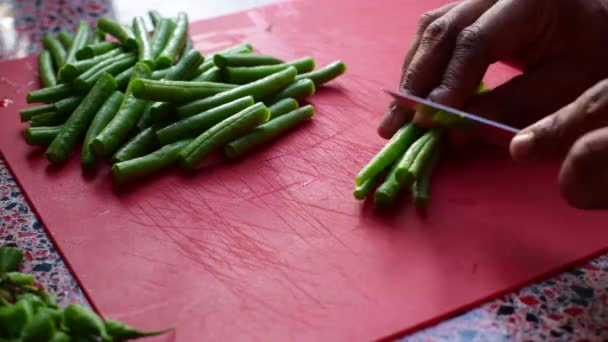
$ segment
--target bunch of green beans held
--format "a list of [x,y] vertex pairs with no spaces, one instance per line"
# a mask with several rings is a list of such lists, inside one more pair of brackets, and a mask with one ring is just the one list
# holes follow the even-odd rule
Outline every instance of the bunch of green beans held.
[[122,25],[108,18],[100,18],[92,30],[86,22],[79,22],[74,33],[66,32],[43,37],[44,49],[39,56],[39,71],[42,87],[27,94],[27,103],[43,103],[21,111],[21,120],[31,125],[23,131],[28,144],[46,147],[45,158],[52,164],[63,164],[77,146],[81,146],[81,162],[83,170],[95,170],[100,160],[110,160],[112,164],[112,179],[116,185],[150,175],[176,164],[187,170],[198,169],[209,154],[219,150],[228,159],[236,159],[281,136],[313,116],[316,110],[310,105],[299,106],[304,99],[313,95],[320,86],[344,73],[347,67],[339,60],[315,71],[314,58],[308,57],[287,61],[273,56],[254,53],[250,43],[242,43],[206,56],[193,49],[189,35],[187,14],[181,12],[174,18],[164,17],[153,11],[149,11],[154,30],[150,35],[142,17],[136,17],[130,26]]
[[18,248],[10,246],[1,246],[0,251],[0,341],[36,342],[105,341],[124,341],[142,337],[159,335],[169,332],[172,328],[156,331],[142,331],[115,320],[108,319],[104,320],[91,310],[81,305],[72,304],[62,309],[58,306],[54,297],[36,284],[33,274],[17,272],[23,257],[23,252]]
[[[445,128],[458,124],[462,122],[449,114],[434,110],[425,106],[419,108],[424,114],[432,117],[434,121],[439,123],[440,127],[428,130],[423,129],[410,122],[401,127],[383,147],[359,172],[355,178],[355,188],[352,195],[359,200],[365,200],[373,191],[373,201],[379,207],[390,207],[404,190],[409,190],[415,205],[422,209],[428,205],[429,197],[430,180],[442,153],[444,142]],[[483,82],[478,89],[479,93],[486,91]]]

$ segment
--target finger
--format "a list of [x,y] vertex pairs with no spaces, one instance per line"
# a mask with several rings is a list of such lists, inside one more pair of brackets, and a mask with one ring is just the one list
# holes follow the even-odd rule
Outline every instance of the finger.
[[591,131],[608,125],[608,79],[600,82],[585,92],[573,102],[549,116],[526,128],[511,141],[511,153],[514,159],[520,161],[541,159],[562,156],[579,137]]
[[597,209],[608,209],[608,128],[605,127],[589,133],[577,140],[570,150],[560,172],[560,189],[564,197],[569,204],[577,208],[590,210]]
[[[378,134],[384,138],[388,139],[405,123],[412,119],[414,111],[408,108],[401,106],[397,101],[393,101],[382,119],[378,128]],[[433,21],[447,13],[460,2],[453,2],[442,7],[423,14],[419,21],[417,31],[404,60],[402,67],[402,76],[400,81],[400,85],[403,81],[403,76],[408,68],[419,46],[423,34],[426,29]]]
[[[535,11],[530,11],[531,2],[521,1],[501,1],[481,15],[475,23],[462,29],[459,33],[450,59],[435,85],[437,86],[428,96],[430,100],[446,105],[458,108],[462,108],[466,100],[475,93],[484,75],[491,64],[500,60],[509,59],[514,55],[533,42],[543,32],[538,29],[544,25],[540,20],[531,20],[530,16],[535,15]],[[426,125],[428,121],[422,113],[418,113],[413,120],[421,125]]]

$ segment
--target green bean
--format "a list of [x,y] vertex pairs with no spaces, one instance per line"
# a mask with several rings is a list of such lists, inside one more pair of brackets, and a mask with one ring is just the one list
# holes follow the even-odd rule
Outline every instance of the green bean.
[[116,48],[103,54],[87,59],[78,61],[70,64],[66,64],[62,66],[59,70],[59,81],[66,83],[71,82],[77,77],[81,74],[90,69],[97,66],[102,62],[109,59],[117,56],[122,53],[121,49]]
[[363,182],[361,185],[356,186],[353,192],[353,196],[358,200],[362,200],[366,198],[371,191],[377,186],[383,176],[385,172],[381,172]]
[[439,160],[441,153],[439,148],[437,148],[432,151],[432,155],[412,186],[411,189],[411,193],[415,204],[419,207],[426,207],[428,203],[429,197],[430,179]]
[[91,69],[84,73],[74,80],[74,87],[77,91],[84,92],[91,88],[93,85],[102,74],[108,73],[114,76],[127,69],[135,63],[137,58],[131,55],[130,56],[126,56],[120,59],[114,60],[105,61],[101,63],[102,67],[94,73],[84,78],[83,75],[87,74]]
[[65,63],[66,57],[66,51],[63,46],[57,38],[50,34],[46,34],[43,38],[43,44],[44,48],[48,50],[51,54],[56,68],[58,69]]
[[93,169],[96,165],[96,159],[90,148],[90,144],[95,137],[104,129],[117,113],[124,98],[124,95],[119,91],[115,91],[107,99],[95,115],[85,135],[83,143],[81,159],[81,167],[86,170]]
[[58,33],[58,38],[60,42],[66,51],[69,49],[73,42],[74,36],[70,33],[66,31],[62,31]]
[[306,78],[311,79],[315,84],[317,88],[326,83],[346,72],[347,66],[341,61],[336,61],[331,63],[322,69],[302,74],[296,75],[296,80],[300,80]]
[[178,153],[192,141],[192,139],[187,139],[164,146],[157,150],[149,154],[129,160],[117,163],[112,166],[112,176],[114,184],[123,184],[127,182],[143,178],[168,167],[176,163]]
[[201,113],[181,120],[161,129],[156,132],[159,141],[163,145],[186,138],[195,137],[222,121],[236,114],[249,107],[255,104],[252,96],[246,96],[225,104],[224,104]]
[[248,53],[234,53],[232,54],[215,54],[213,57],[213,61],[216,66],[221,68],[230,67],[247,67],[267,65],[281,64],[286,62],[273,56]]
[[184,56],[187,53],[192,50],[193,50],[193,42],[191,38],[187,35],[186,34],[185,42],[178,55],[179,55],[178,60]]
[[311,105],[307,105],[262,124],[256,127],[250,132],[226,144],[224,148],[224,154],[230,159],[236,159],[249,152],[275,139],[296,127],[306,120],[314,116],[315,110]]
[[105,101],[116,89],[116,82],[110,74],[103,74],[78,106],[70,116],[59,135],[53,141],[45,153],[45,157],[52,163],[61,163],[67,158],[72,149],[80,138],[85,134],[90,123],[93,119],[98,109]]
[[30,127],[39,127],[59,125],[64,123],[69,117],[70,113],[48,112],[50,113],[45,113],[31,118],[30,123]]
[[223,78],[227,83],[238,84],[246,84],[257,80],[285,69],[291,66],[297,69],[298,74],[302,74],[314,69],[315,63],[313,59],[309,57],[306,57],[290,62],[272,65],[265,65],[253,67],[228,67],[223,69]]
[[200,168],[202,162],[209,154],[223,145],[247,133],[254,127],[268,120],[270,113],[267,107],[261,103],[257,103],[222,121],[201,134],[196,138],[178,154],[178,160],[183,168],[190,169],[196,169]]
[[162,17],[158,11],[154,10],[150,10],[149,12],[148,10],[148,14],[152,23],[154,27],[157,27],[162,18]]
[[55,110],[58,113],[62,114],[67,113],[68,115],[72,113],[81,102],[83,98],[83,96],[77,95],[79,96],[74,96],[68,97],[59,101],[54,104]]
[[198,51],[194,50],[189,50],[175,65],[168,69],[167,74],[162,78],[165,80],[187,80],[188,76],[192,73],[203,63],[204,57]]
[[[414,160],[409,167],[409,173],[411,173],[414,179],[418,179],[424,168],[426,166],[441,142],[443,130],[437,128],[429,131],[428,133],[430,136],[428,140],[421,149]],[[399,170],[397,170],[397,176],[399,179]]]
[[46,88],[35,90],[27,93],[26,98],[26,103],[47,102],[55,102],[70,96],[74,93],[72,86],[67,84],[59,84],[54,86]]
[[383,183],[378,187],[374,193],[374,202],[377,206],[382,207],[388,207],[392,205],[404,186],[408,186],[410,185],[398,182],[395,177],[395,168],[396,164],[393,164],[388,173]]
[[135,98],[132,92],[133,84],[133,80],[140,77],[149,77],[151,73],[150,68],[144,63],[140,62],[135,65],[131,80],[127,89],[125,96],[117,113],[104,129],[91,141],[90,146],[94,154],[99,157],[112,155],[129,137],[129,133],[136,125],[146,105],[146,101]]
[[203,81],[206,82],[221,82],[222,80],[222,70],[217,67],[213,66],[192,80],[192,81],[199,82]]
[[164,103],[162,102],[147,102],[142,114],[139,119],[136,125],[137,129],[141,131],[153,125],[155,120],[152,116],[151,107],[158,104],[159,105]]
[[73,42],[71,45],[69,50],[67,50],[65,63],[72,63],[76,61],[76,55],[77,51],[81,49],[87,45],[90,37],[90,30],[87,21],[80,21],[77,25],[76,31],[74,37]]
[[213,62],[213,59],[209,57],[207,57],[207,58],[204,63],[203,63],[199,66],[194,74],[193,79],[197,78],[198,77],[205,72],[209,70],[215,66]]
[[39,73],[41,81],[43,87],[50,87],[56,85],[57,81],[51,54],[46,50],[42,50],[38,57]]
[[155,61],[159,68],[167,67],[173,64],[176,58],[179,51],[180,51],[186,40],[188,29],[188,15],[184,12],[180,12],[177,18],[175,28],[172,34],[171,34],[164,47],[157,56]]
[[[92,76],[100,70],[117,61],[123,59],[127,57],[135,57],[134,53],[120,53],[116,54],[112,52],[114,54],[108,58],[103,59],[96,63],[91,67],[85,70],[85,71],[78,75],[78,78],[82,78],[85,79]],[[85,62],[82,61],[78,63]]]
[[269,121],[275,118],[293,111],[299,108],[299,102],[294,99],[290,98],[286,98],[276,102],[268,107],[270,112],[270,116]]
[[94,31],[93,38],[91,43],[94,44],[96,44],[101,43],[106,41],[105,33],[98,28],[97,27]]
[[112,158],[112,163],[117,163],[133,159],[150,153],[160,147],[156,135],[154,128],[148,127],[136,135],[128,141],[116,152]]
[[223,55],[235,53],[241,53],[245,54],[247,53],[251,53],[253,49],[252,45],[249,43],[241,43],[216,52],[210,55],[206,60],[197,70],[193,79],[197,77],[214,66],[214,62],[213,59],[216,54],[223,54]]
[[360,185],[369,179],[381,172],[403,155],[410,145],[422,134],[422,130],[413,124],[410,123],[399,129],[394,135],[374,157],[360,170],[355,179],[355,184]]
[[104,322],[109,335],[116,341],[123,341],[129,339],[134,339],[142,337],[155,336],[164,334],[175,329],[172,327],[166,329],[154,331],[144,331],[136,329],[118,321],[109,319]]
[[50,341],[48,342],[75,342],[70,336],[61,331],[57,331]]
[[117,75],[116,75],[115,79],[117,83],[117,89],[121,91],[125,91],[128,86],[129,81],[131,77],[134,67],[135,66],[133,66],[121,72]]
[[114,42],[102,42],[94,44],[86,45],[76,52],[76,60],[83,60],[107,53],[109,51],[119,48],[118,44]]
[[95,313],[87,308],[78,304],[71,304],[64,309],[63,316],[63,323],[70,333],[76,336],[101,336],[104,341],[108,341],[111,340],[107,333],[103,320]]
[[54,321],[50,314],[43,312],[39,312],[25,325],[21,334],[21,341],[26,342],[30,342],[49,341],[55,334],[57,329]]
[[431,133],[427,132],[414,142],[406,151],[401,158],[397,161],[395,169],[395,179],[399,182],[405,184],[416,179],[412,172],[411,173],[410,168],[417,156],[425,145],[431,138]]
[[25,122],[29,121],[32,117],[46,113],[55,111],[55,105],[53,104],[46,104],[21,110],[20,113],[20,118],[21,122]]
[[97,22],[97,28],[101,31],[110,35],[117,39],[127,50],[136,49],[137,46],[133,32],[128,28],[106,17],[101,17]]
[[151,43],[151,48],[153,56],[156,58],[165,46],[168,40],[175,28],[175,23],[171,19],[167,18],[162,18],[160,22],[155,30]]
[[244,85],[235,88],[213,96],[203,99],[184,104],[177,108],[177,113],[179,118],[183,118],[194,115],[201,112],[220,105],[248,95],[252,96],[255,101],[275,93],[293,81],[297,72],[296,67],[290,67],[254,82]]
[[46,146],[50,144],[59,133],[63,126],[58,124],[57,126],[37,127],[29,127],[24,130],[24,134],[26,142],[30,145],[42,145]]
[[222,83],[204,82],[152,80],[148,79],[134,79],[131,85],[133,94],[136,98],[164,102],[186,102],[202,98],[211,96],[236,88],[236,85]]
[[278,93],[263,102],[271,104],[286,98],[292,98],[298,100],[302,100],[307,97],[311,96],[315,93],[316,89],[315,85],[313,81],[309,79],[301,79],[293,82]]
[[[19,305],[15,304],[10,306],[0,306],[0,331],[2,335],[8,338],[16,338],[20,337],[23,327],[26,325],[30,315],[27,310],[22,303],[24,302],[19,302]],[[21,341],[21,339],[16,339],[16,341]],[[14,341],[13,339],[8,341]]]
[[160,80],[165,78],[171,68],[164,68],[166,69],[157,70],[153,71],[151,75],[151,79],[156,80]]
[[23,257],[23,252],[19,248],[10,246],[2,246],[0,249],[0,273],[11,272],[17,271]]
[[139,16],[135,16],[133,20],[133,24],[132,24],[137,46],[138,54],[138,61],[146,63],[153,70],[155,66],[154,57],[151,48],[150,38],[146,29],[144,22],[143,17]]

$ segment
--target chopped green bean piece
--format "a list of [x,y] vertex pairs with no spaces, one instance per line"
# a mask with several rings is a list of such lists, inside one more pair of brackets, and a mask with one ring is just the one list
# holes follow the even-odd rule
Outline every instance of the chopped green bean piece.
[[230,159],[236,159],[249,152],[275,139],[296,127],[306,120],[314,116],[315,111],[311,104],[297,109],[289,113],[279,116],[256,127],[250,132],[226,144],[224,148],[224,154]]
[[270,116],[269,121],[284,114],[286,114],[299,108],[299,102],[292,98],[286,98],[276,102],[268,107],[270,112]]
[[443,130],[441,129],[437,128],[429,131],[428,133],[430,136],[427,141],[416,156],[416,157],[409,167],[409,171],[413,176],[414,179],[418,179],[424,168],[426,166],[441,142]]
[[252,82],[290,67],[296,67],[298,74],[305,73],[314,69],[315,63],[313,59],[309,57],[305,57],[297,60],[285,63],[270,65],[266,65],[251,67],[228,67],[223,69],[223,77],[226,82],[234,84],[246,84]]
[[216,66],[221,68],[230,67],[247,67],[267,65],[281,64],[286,62],[273,56],[248,53],[234,53],[232,54],[215,54],[213,57],[213,61]]
[[411,180],[415,180],[415,176],[413,174],[410,170],[412,164],[426,143],[430,140],[431,136],[431,132],[427,132],[416,140],[406,151],[403,155],[397,162],[395,168],[395,178],[398,182],[402,183],[406,183]]
[[[395,164],[391,168],[383,183],[377,188],[374,194],[374,202],[377,206],[386,208],[391,206],[404,187],[409,187],[411,183],[410,184],[402,183],[396,180],[395,175]],[[410,179],[410,183],[414,181]]]
[[178,117],[183,118],[194,115],[201,112],[220,105],[248,95],[252,96],[255,101],[275,93],[282,89],[293,81],[297,73],[296,67],[290,67],[254,82],[244,85],[239,86],[235,88],[204,99],[199,100],[184,104],[177,108]]
[[116,82],[110,74],[103,74],[84,98],[79,105],[70,116],[59,135],[53,141],[45,153],[45,157],[52,163],[61,163],[67,158],[72,149],[80,138],[85,134],[98,109],[105,101],[116,89]]
[[65,62],[66,55],[66,51],[63,46],[57,38],[50,34],[46,34],[43,38],[43,44],[44,48],[50,52],[53,58],[54,64],[55,64],[55,68],[59,69]]
[[353,192],[353,196],[358,200],[362,200],[366,198],[373,189],[377,186],[384,175],[384,172],[381,172],[368,179],[360,185],[356,186]]
[[221,70],[217,67],[213,66],[192,80],[192,81],[199,82],[203,81],[206,82],[221,82],[223,74]]
[[432,152],[432,154],[428,162],[424,167],[422,171],[418,176],[411,188],[411,193],[415,204],[419,207],[426,207],[428,204],[429,196],[430,180],[435,168],[438,163],[441,153],[441,148],[435,148]]
[[166,69],[157,70],[153,71],[151,75],[151,79],[156,80],[160,80],[165,78],[165,77],[168,73],[170,69],[171,68],[164,68]]
[[87,21],[80,21],[77,25],[76,32],[72,43],[69,49],[66,53],[66,58],[65,63],[69,64],[76,61],[76,55],[77,51],[81,49],[87,45],[91,34]]
[[39,73],[41,81],[43,87],[50,87],[56,85],[57,82],[56,75],[53,65],[52,57],[50,53],[46,50],[42,50],[38,57]]
[[55,111],[58,113],[70,115],[76,108],[80,103],[82,101],[83,97],[78,95],[79,96],[74,96],[68,97],[59,101],[54,103]]
[[160,22],[162,18],[162,17],[158,11],[154,10],[151,10],[147,12],[153,25],[156,28]]
[[144,22],[143,17],[137,15],[133,20],[133,32],[135,36],[137,46],[138,54],[138,61],[146,63],[150,68],[150,69],[154,69],[155,65],[154,58],[151,48],[150,38],[146,29]]
[[38,145],[47,146],[52,142],[62,129],[63,127],[61,124],[56,126],[36,127],[29,127],[24,130],[24,134],[26,142],[30,145]]
[[137,46],[133,32],[128,28],[107,17],[101,17],[97,22],[97,28],[101,31],[106,33],[116,38],[127,50],[136,49]]
[[30,121],[30,127],[39,127],[59,125],[64,123],[69,117],[70,113],[49,112],[32,117]]
[[117,89],[121,91],[126,91],[130,79],[134,68],[134,66],[133,66],[121,72],[115,77],[117,84]]
[[32,117],[46,113],[55,111],[55,105],[53,104],[44,104],[46,105],[42,105],[21,110],[20,113],[20,119],[22,122],[26,122],[30,120]]
[[184,12],[180,12],[177,17],[175,28],[166,43],[164,47],[157,56],[155,61],[159,68],[167,67],[173,64],[176,58],[178,53],[185,44],[188,30],[188,15]]
[[152,53],[155,58],[159,55],[161,51],[165,46],[168,40],[175,28],[175,23],[171,19],[167,18],[162,18],[156,29],[155,29],[153,37],[151,41],[151,47]]
[[121,49],[116,48],[103,54],[87,59],[78,61],[70,64],[66,64],[62,66],[59,70],[59,81],[66,83],[71,82],[77,77],[81,74],[90,69],[98,66],[102,62],[109,59],[117,56],[121,54]]
[[91,43],[94,44],[101,43],[106,41],[106,34],[98,28],[97,27],[94,31],[94,32]]
[[422,134],[422,130],[415,125],[410,123],[399,129],[394,135],[374,157],[360,170],[355,179],[355,184],[360,185],[394,163],[397,159],[401,157],[413,142]]
[[136,98],[164,102],[178,102],[176,103],[186,102],[202,98],[212,96],[238,87],[235,85],[222,83],[206,82],[176,81],[155,80],[147,79],[134,79],[131,85],[133,94]]
[[241,43],[216,52],[210,55],[207,59],[198,69],[196,73],[196,77],[214,66],[214,62],[213,59],[216,54],[223,54],[223,55],[235,53],[251,53],[253,49],[252,45],[249,43]]
[[267,107],[261,103],[257,103],[222,121],[201,134],[196,138],[178,154],[178,160],[183,168],[192,170],[200,168],[202,161],[212,152],[218,149],[223,145],[247,133],[256,126],[268,120],[270,113]]
[[315,93],[316,89],[315,85],[313,81],[309,79],[300,79],[302,80],[295,81],[267,100],[265,100],[262,102],[271,104],[286,98],[292,98],[298,100],[302,100],[307,97],[311,96]]
[[27,93],[26,99],[27,103],[46,102],[55,102],[70,96],[74,93],[72,86],[67,84],[59,84],[54,86],[46,88],[35,90]]
[[129,137],[130,132],[136,125],[146,105],[146,101],[138,99],[133,96],[132,90],[133,80],[140,77],[146,78],[150,76],[151,72],[149,68],[145,63],[139,62],[134,66],[133,74],[125,95],[118,112],[103,130],[91,141],[90,145],[91,149],[96,156],[102,157],[109,156],[115,152]]
[[58,35],[58,38],[60,42],[66,51],[69,50],[69,49],[73,42],[74,36],[69,32],[65,31],[61,31]]
[[91,141],[104,129],[117,113],[124,98],[124,95],[119,91],[114,91],[111,96],[107,98],[107,99],[99,109],[95,115],[85,135],[83,143],[81,161],[81,167],[85,170],[93,169],[96,165],[96,159],[90,148]]
[[176,141],[187,138],[195,137],[227,118],[238,113],[247,108],[254,105],[254,101],[251,96],[247,96],[219,106],[196,115],[181,120],[161,129],[156,132],[159,141],[163,145]]
[[147,127],[128,141],[116,152],[112,158],[112,163],[124,162],[147,154],[159,148],[160,147],[153,127]]
[[341,61],[336,61],[331,63],[324,68],[319,70],[297,75],[296,80],[307,78],[312,80],[317,88],[326,83],[346,72],[346,65]]
[[177,156],[180,151],[191,143],[192,139],[187,139],[166,145],[155,151],[149,154],[136,158],[114,164],[112,168],[112,176],[114,184],[123,184],[127,182],[137,180],[153,174],[174,164],[177,162]]
[[194,72],[204,61],[204,57],[198,51],[194,50],[190,50],[174,65],[172,67],[168,68],[167,72],[163,78],[165,80],[187,80],[190,74]]
[[86,45],[76,52],[76,60],[83,60],[95,57],[106,53],[109,51],[119,48],[119,44],[112,42],[102,42],[94,44]]
[[[74,80],[74,88],[81,93],[85,92],[93,86],[93,85],[102,74],[108,73],[114,76],[127,69],[133,65],[137,60],[136,56],[130,55],[124,56],[115,60],[111,58],[99,64],[102,66],[99,69],[95,68],[91,68]],[[94,72],[90,73],[88,72],[93,70]]]

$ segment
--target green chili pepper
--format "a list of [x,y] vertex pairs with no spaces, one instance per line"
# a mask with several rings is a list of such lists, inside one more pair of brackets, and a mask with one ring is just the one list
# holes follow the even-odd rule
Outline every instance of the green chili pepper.
[[30,145],[36,146],[34,145],[48,146],[60,132],[63,126],[62,125],[43,127],[29,127],[24,130],[24,134],[26,142]]
[[171,19],[167,18],[162,18],[155,31],[151,43],[151,48],[153,56],[156,58],[166,45],[167,42],[175,28],[175,23]]
[[104,103],[96,114],[87,131],[83,143],[81,161],[81,165],[83,169],[88,170],[93,169],[96,165],[96,159],[90,148],[90,144],[95,137],[107,126],[117,113],[125,96],[120,91],[115,91]]
[[73,42],[74,36],[70,33],[66,31],[62,31],[58,33],[58,38],[63,47],[66,51],[69,50],[69,49]]
[[144,337],[161,335],[173,330],[175,329],[172,327],[161,330],[155,331],[145,331],[136,329],[124,323],[114,320],[109,319],[105,321],[105,326],[108,333],[114,340],[120,341],[130,339],[134,339]]
[[158,140],[155,131],[152,127],[147,127],[128,141],[116,152],[112,158],[112,163],[116,163],[125,161],[145,155],[159,148]]
[[64,65],[59,70],[59,80],[64,83],[71,82],[77,77],[81,74],[90,69],[94,67],[98,67],[99,64],[104,61],[122,54],[121,49],[116,48],[107,52],[91,58]]
[[254,82],[244,85],[239,86],[235,88],[210,97],[184,104],[177,108],[178,117],[183,118],[188,117],[209,109],[226,103],[245,96],[252,96],[256,101],[267,96],[274,94],[283,88],[293,80],[297,72],[295,67],[288,68]]
[[145,78],[150,77],[151,72],[148,66],[144,63],[139,62],[135,66],[131,80],[119,110],[112,120],[108,124],[90,143],[90,147],[94,154],[99,157],[108,156],[114,153],[129,137],[129,133],[136,125],[146,105],[146,101],[138,99],[133,96],[133,88],[134,80],[140,78]]
[[64,309],[63,316],[63,323],[71,335],[76,336],[100,336],[105,340],[111,340],[110,336],[108,336],[103,320],[95,313],[82,305],[76,304],[71,304]]
[[270,116],[269,121],[284,114],[286,114],[299,108],[299,102],[291,98],[286,98],[276,102],[268,107],[270,112]]
[[76,61],[76,55],[77,51],[81,49],[88,44],[89,39],[91,33],[87,21],[79,21],[77,25],[76,30],[73,41],[69,49],[66,53],[66,59],[65,63],[72,63]]
[[159,141],[163,145],[187,138],[195,137],[227,118],[238,113],[247,108],[254,105],[254,99],[250,96],[246,96],[211,109],[191,117],[185,118],[159,130],[156,133]]
[[132,24],[137,46],[138,54],[138,61],[146,63],[150,69],[154,69],[155,65],[154,58],[151,48],[151,44],[150,39],[144,23],[143,17],[139,16],[135,16],[133,20],[133,24]]
[[202,161],[213,151],[219,148],[226,143],[239,137],[247,133],[254,127],[268,120],[270,113],[267,107],[261,103],[257,103],[222,121],[200,135],[196,138],[178,154],[178,159],[181,165],[188,169],[196,169],[200,167]]
[[76,52],[76,60],[84,60],[88,59],[104,54],[108,52],[116,49],[120,47],[118,43],[112,42],[102,42],[94,44],[86,45]]
[[45,49],[49,51],[53,58],[55,65],[56,69],[61,68],[65,62],[66,58],[66,51],[63,46],[57,38],[50,34],[46,34],[43,38],[43,45]]
[[101,31],[106,33],[116,38],[127,50],[136,49],[137,46],[133,32],[128,28],[116,22],[111,19],[106,17],[101,17],[97,22],[97,28]]
[[17,271],[19,265],[23,257],[23,253],[20,249],[16,247],[6,246],[2,246],[0,249],[0,273]]
[[159,68],[164,68],[172,65],[177,56],[178,53],[185,43],[188,30],[188,15],[184,12],[180,12],[177,17],[175,28],[165,45],[156,58],[155,62]]
[[216,66],[221,68],[230,67],[247,67],[267,65],[281,64],[286,62],[273,56],[247,53],[238,53],[236,54],[215,54],[213,57],[213,61]]
[[35,90],[27,93],[26,99],[27,103],[46,102],[55,102],[70,96],[74,93],[72,86],[67,84],[59,84],[54,86],[46,88]]
[[193,140],[191,138],[166,145],[155,151],[147,155],[114,164],[112,168],[112,174],[113,182],[117,185],[140,179],[155,173],[172,165],[177,161],[177,154]]
[[312,80],[317,88],[326,83],[346,72],[347,66],[341,61],[336,61],[331,63],[322,69],[302,74],[297,75],[295,79],[299,80],[307,78]]
[[293,82],[285,88],[267,100],[265,100],[262,102],[271,104],[277,102],[286,98],[292,98],[298,100],[302,100],[307,97],[311,96],[315,93],[316,89],[313,81],[309,79],[301,79]]
[[164,102],[186,102],[214,95],[236,88],[236,85],[222,83],[206,82],[176,81],[172,81],[144,79],[134,79],[130,86],[136,98]]
[[45,104],[47,105],[42,105],[21,110],[20,113],[20,120],[21,122],[25,122],[29,121],[32,117],[46,113],[55,111],[55,105],[53,104]]
[[315,113],[314,109],[310,104],[275,118],[256,127],[250,132],[226,144],[224,148],[224,154],[230,159],[236,159],[249,152],[273,140],[299,125],[306,120],[312,117]]
[[103,74],[78,106],[64,125],[63,129],[53,141],[45,153],[45,157],[52,163],[61,163],[66,159],[76,143],[86,132],[98,109],[116,89],[116,82],[110,74]]
[[257,66],[253,67],[228,67],[223,69],[224,74],[223,79],[227,82],[233,84],[247,84],[276,73],[289,67],[295,67],[299,75],[300,74],[305,73],[314,69],[315,63],[313,59],[309,57],[305,57],[297,60],[281,64]]
[[46,49],[40,52],[38,57],[39,73],[41,81],[43,87],[50,87],[56,85],[57,81],[55,71],[53,67],[53,63],[51,55]]

